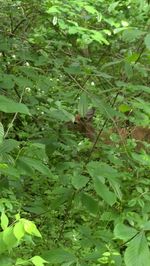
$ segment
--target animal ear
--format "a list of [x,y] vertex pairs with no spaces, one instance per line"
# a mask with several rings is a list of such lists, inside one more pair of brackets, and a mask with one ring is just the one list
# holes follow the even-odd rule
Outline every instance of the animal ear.
[[91,121],[95,113],[95,108],[93,107],[89,109],[86,114],[85,117],[87,120],[87,121]]

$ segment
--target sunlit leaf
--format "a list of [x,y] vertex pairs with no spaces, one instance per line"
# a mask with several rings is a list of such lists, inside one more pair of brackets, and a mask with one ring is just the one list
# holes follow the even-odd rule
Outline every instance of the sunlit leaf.
[[148,245],[144,232],[141,232],[131,240],[125,252],[125,256],[124,257],[126,266],[149,266],[150,260],[150,254]]

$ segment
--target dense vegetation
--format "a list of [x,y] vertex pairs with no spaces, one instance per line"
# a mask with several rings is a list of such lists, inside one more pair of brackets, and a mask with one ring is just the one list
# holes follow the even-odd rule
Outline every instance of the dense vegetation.
[[[54,0],[1,0],[0,21],[0,164],[0,212],[1,216],[0,249],[0,266],[25,265],[33,265],[40,266],[44,265],[81,266],[107,265],[124,266],[150,266],[150,261],[150,176],[150,131],[149,127],[150,119],[150,77],[149,73],[150,55],[150,8],[149,1],[139,0],[80,0],[76,1]],[[95,113],[89,114],[94,109]]]

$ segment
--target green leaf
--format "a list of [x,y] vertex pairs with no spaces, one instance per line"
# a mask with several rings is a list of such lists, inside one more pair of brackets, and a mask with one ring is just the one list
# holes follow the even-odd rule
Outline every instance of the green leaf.
[[148,34],[147,34],[144,40],[145,44],[148,50],[149,48],[150,50],[150,33]]
[[126,42],[130,43],[128,42],[133,42],[144,34],[144,32],[138,29],[134,28],[126,28],[124,32],[123,33],[123,38]]
[[58,13],[60,13],[59,8],[58,6],[53,6],[51,7],[45,11],[49,14]]
[[114,193],[109,190],[109,188],[98,179],[95,179],[94,182],[94,186],[95,190],[100,197],[103,198],[104,201],[111,206],[116,202],[116,197]]
[[30,221],[25,219],[21,219],[22,223],[23,223],[24,229],[29,235],[33,235],[38,237],[42,237],[39,231],[34,223]]
[[129,106],[125,104],[121,104],[118,108],[120,112],[125,113],[129,111],[131,111],[132,108]]
[[61,248],[57,248],[59,249],[55,249],[48,251],[44,252],[42,255],[42,256],[44,259],[52,264],[59,263],[70,262],[74,263],[76,262],[76,258],[75,255]]
[[9,256],[8,255],[6,252],[5,256],[3,253],[0,257],[0,265],[3,266],[12,266],[13,265],[14,266],[13,259]]
[[109,42],[106,40],[102,34],[103,33],[101,33],[97,31],[93,31],[92,29],[93,36],[92,34],[92,39],[100,43],[100,44],[105,43],[103,44],[109,45]]
[[3,232],[3,238],[4,242],[6,245],[8,249],[9,250],[10,250],[14,247],[17,246],[18,242],[18,241],[15,237],[13,233],[13,227],[11,226],[9,227],[7,227]]
[[[29,264],[29,260],[25,260],[21,258],[17,258],[15,265],[23,265],[28,266]],[[12,265],[11,264],[11,266],[12,266]]]
[[14,82],[13,78],[14,76],[9,74],[6,74],[2,75],[2,80],[1,87],[5,88],[6,89],[13,89],[15,83]]
[[39,256],[35,256],[31,258],[30,261],[36,266],[42,266],[46,263],[49,263],[41,257]]
[[32,169],[32,168],[47,176],[51,176],[51,172],[49,168],[47,167],[49,166],[47,166],[39,160],[34,159],[29,157],[21,156],[20,158],[19,156],[18,163],[21,162],[23,162],[28,167]]
[[0,144],[2,144],[4,136],[4,128],[2,123],[0,121]]
[[0,146],[0,152],[1,154],[8,153],[13,150],[13,149],[18,148],[19,144],[19,142],[15,140],[11,139],[8,139],[4,140],[2,144]]
[[26,105],[21,103],[17,103],[10,99],[4,96],[0,95],[0,111],[7,113],[20,113],[30,115],[29,111]]
[[150,221],[148,221],[144,224],[143,229],[145,231],[150,231]]
[[82,204],[87,210],[90,214],[95,215],[97,214],[98,210],[98,206],[99,206],[97,201],[90,195],[86,193],[82,193],[81,196],[81,200]]
[[25,234],[25,232],[23,224],[20,220],[19,222],[16,223],[13,230],[14,234],[17,239],[17,240],[21,241],[20,240]]
[[136,153],[132,153],[132,158],[136,161],[141,165],[141,164],[146,166],[150,167],[150,155],[146,154],[147,153],[140,154]]
[[4,231],[8,226],[9,222],[9,221],[7,216],[4,211],[3,211],[1,215],[1,226]]
[[7,249],[7,247],[3,239],[3,232],[0,232],[0,254],[4,253]]
[[[116,169],[115,169],[109,165],[105,163],[95,162],[91,162],[87,164],[87,169],[90,175],[93,179],[98,180],[98,182],[100,182],[104,184],[106,179],[108,180],[110,185],[114,191],[116,196],[117,196],[120,201],[122,198],[122,194],[120,188],[120,180],[119,182],[120,173],[118,173]],[[106,188],[106,186],[103,186],[104,191]],[[112,193],[110,193],[110,194],[112,198]]]
[[128,266],[149,266],[150,264],[150,254],[148,245],[144,232],[142,231],[132,240],[130,242],[125,252],[124,258],[125,260],[125,265]]
[[79,189],[81,189],[88,183],[89,179],[87,176],[84,176],[77,173],[75,173],[72,177],[71,181],[73,186],[74,186],[74,188],[78,190]]
[[131,239],[131,238],[137,234],[137,230],[136,230],[133,228],[129,226],[125,225],[121,223],[120,223],[116,225],[114,229],[114,234],[115,238],[123,240],[123,241],[127,241]]
[[87,12],[93,14],[97,14],[98,12],[93,6],[85,5],[84,8]]

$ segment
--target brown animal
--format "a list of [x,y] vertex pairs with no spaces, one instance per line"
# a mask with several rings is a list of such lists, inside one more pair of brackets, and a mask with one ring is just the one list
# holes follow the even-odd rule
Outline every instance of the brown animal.
[[[113,133],[115,133],[119,135],[119,143],[125,142],[128,138],[132,138],[139,142],[145,141],[149,143],[150,141],[150,128],[144,128],[140,126],[133,126],[129,128],[120,128],[116,126],[116,127],[109,129],[108,132],[103,132],[101,135],[101,139],[103,139],[104,143],[107,144],[112,144],[112,142],[110,139],[110,135]],[[85,116],[86,117],[81,117],[80,113],[75,116],[75,121],[74,123],[70,122],[68,124],[68,129],[79,132],[84,136],[88,138],[92,141],[94,141],[96,138],[96,132],[93,126],[93,117],[95,112],[95,108],[92,108],[88,110]]]

